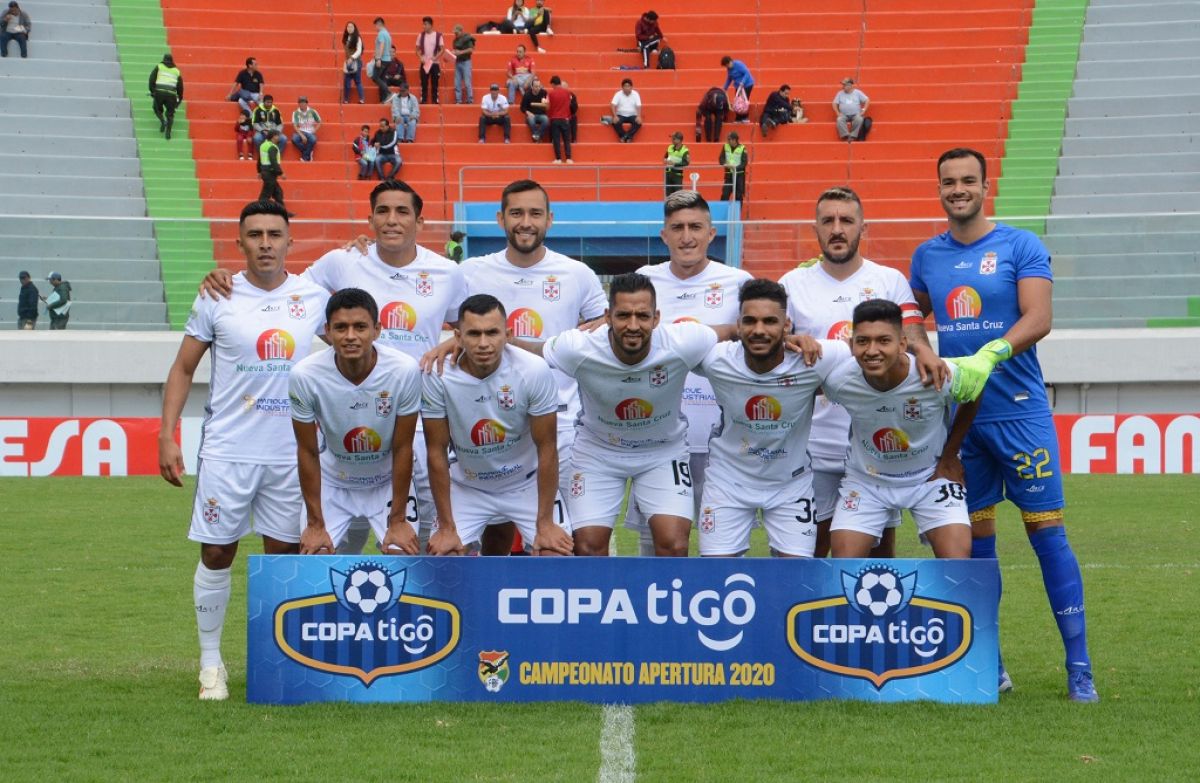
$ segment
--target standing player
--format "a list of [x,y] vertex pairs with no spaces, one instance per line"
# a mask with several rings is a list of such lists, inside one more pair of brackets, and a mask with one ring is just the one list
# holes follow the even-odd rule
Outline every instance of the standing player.
[[948,432],[952,401],[949,387],[939,390],[923,385],[914,360],[907,355],[901,307],[891,301],[876,299],[858,304],[853,311],[851,347],[853,358],[843,361],[830,373],[823,390],[846,409],[851,419],[850,454],[831,531],[832,555],[836,558],[867,558],[894,514],[909,509],[920,533],[930,543],[937,558],[968,558],[971,550],[970,524],[965,505],[962,468],[957,452],[976,412],[976,403],[960,404]]
[[185,329],[185,335],[166,382],[159,440],[159,464],[163,478],[180,487],[184,459],[173,436],[203,353],[212,348],[209,390],[189,538],[200,543],[200,560],[194,576],[194,600],[200,647],[200,699],[221,700],[228,698],[227,675],[219,649],[231,587],[231,568],[241,539],[253,530],[261,535],[268,555],[298,552],[300,500],[292,430],[289,421],[288,376],[294,364],[309,354],[314,337],[321,329],[327,293],[304,278],[288,274],[284,264],[291,241],[286,210],[276,202],[250,202],[240,215],[238,245],[246,259],[246,269],[234,275],[235,289],[232,297],[215,301],[201,295],[196,299]]
[[[326,335],[333,348],[302,360],[291,374],[289,386],[301,489],[307,513],[299,548],[302,554],[332,554],[347,532],[352,519],[365,519],[374,531],[382,553],[419,555],[417,523],[405,517],[413,463],[413,437],[420,405],[420,373],[415,360],[396,350],[374,345],[380,334],[378,306],[368,292],[350,287],[333,294],[326,307]],[[325,441],[319,445],[318,427]]]
[[[818,196],[814,229],[821,252],[818,262],[790,271],[779,280],[788,293],[788,312],[795,332],[822,339],[849,340],[851,315],[857,303],[881,297],[899,304],[903,312],[906,337],[922,368],[922,379],[930,372],[944,372],[944,366],[933,351],[924,332],[924,322],[909,286],[900,272],[863,258],[859,247],[866,227],[861,199],[848,187],[832,187]],[[822,395],[817,397],[809,446],[812,462],[818,533],[815,555],[822,558],[829,553],[829,528],[838,498],[838,488],[845,472],[850,424],[848,413]],[[872,556],[894,557],[894,528],[900,525],[901,517],[895,513]]]
[[[486,526],[513,521],[535,554],[572,554],[573,544],[570,534],[554,523],[554,503],[558,488],[558,467],[556,420],[560,393],[551,370],[542,359],[506,344],[511,331],[506,327],[506,311],[497,298],[486,294],[475,294],[460,305],[456,335],[464,351],[458,362],[440,374],[424,376],[423,403],[430,478],[437,510],[437,525],[428,545],[431,555],[456,554],[478,543]],[[453,441],[455,457],[453,465],[447,455]]]
[[[995,558],[995,505],[1006,497],[1020,508],[1027,535],[1039,561],[1046,591],[1065,647],[1069,698],[1078,702],[1098,702],[1086,640],[1083,586],[1079,565],[1066,536],[1063,520],[1064,499],[1055,429],[1035,346],[1052,328],[1052,276],[1048,250],[1033,233],[989,221],[982,211],[989,187],[984,156],[973,149],[957,148],[946,152],[938,159],[939,195],[950,229],[919,246],[912,259],[911,283],[923,312],[933,313],[939,335],[939,349],[944,356],[957,357],[959,388],[964,395],[979,395],[983,380],[995,368],[974,425],[963,446],[963,461],[971,492],[969,504],[973,529],[972,557]],[[1001,692],[1013,686],[1001,664]]]

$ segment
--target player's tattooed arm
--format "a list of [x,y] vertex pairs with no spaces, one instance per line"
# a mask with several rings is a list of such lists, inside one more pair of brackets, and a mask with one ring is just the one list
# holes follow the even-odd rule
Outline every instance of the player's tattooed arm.
[[386,555],[419,555],[419,541],[416,533],[406,518],[408,503],[408,493],[413,471],[413,445],[417,414],[413,413],[405,416],[396,416],[391,447],[393,460],[392,475],[392,498],[387,524],[387,531],[381,544],[381,551]]
[[300,547],[300,554],[333,554],[335,548],[326,528],[322,513],[321,498],[321,478],[318,449],[317,422],[302,422],[292,419],[297,449],[297,463],[301,492],[306,509],[307,522],[301,536]]
[[201,283],[198,293],[202,296],[208,296],[214,300],[218,300],[222,298],[230,299],[233,289],[232,274],[229,270],[218,267],[209,271]]
[[978,401],[959,404],[957,410],[941,454],[935,467],[935,471],[930,480],[941,478],[965,485],[965,475],[963,466],[959,457],[961,446],[978,410]]
[[532,543],[534,555],[571,555],[574,547],[572,536],[554,523],[554,505],[558,487],[557,414],[553,413],[530,417],[530,433],[537,449],[538,459],[537,479],[538,499],[535,539]]
[[450,499],[450,481],[448,451],[450,440],[448,419],[426,418],[424,424],[429,480],[437,516],[437,529],[430,538],[427,547],[429,555],[460,555],[465,552],[454,521]]
[[181,477],[184,471],[184,461],[179,444],[175,442],[174,433],[190,390],[194,373],[210,344],[186,334],[182,341],[176,358],[170,370],[164,388],[164,397],[158,444],[160,473],[166,481],[176,486],[182,487]]

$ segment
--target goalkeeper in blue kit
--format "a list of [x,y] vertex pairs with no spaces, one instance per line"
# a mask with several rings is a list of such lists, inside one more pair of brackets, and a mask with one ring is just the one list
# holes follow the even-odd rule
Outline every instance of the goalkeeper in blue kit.
[[[988,220],[982,211],[989,186],[984,156],[975,150],[956,148],[946,152],[938,160],[939,193],[951,229],[923,243],[913,254],[910,285],[924,314],[934,313],[941,355],[957,365],[952,390],[958,401],[980,399],[979,412],[962,448],[972,529],[972,558],[996,558],[995,505],[1006,498],[1020,509],[1028,538],[1039,560],[1046,592],[1065,647],[1069,698],[1077,702],[1098,702],[1087,645],[1082,576],[1066,535],[1063,519],[1064,498],[1056,432],[1036,351],[1036,343],[1050,332],[1052,320],[1052,276],[1048,251],[1034,234]],[[1013,685],[1001,661],[999,690],[1008,691]]]

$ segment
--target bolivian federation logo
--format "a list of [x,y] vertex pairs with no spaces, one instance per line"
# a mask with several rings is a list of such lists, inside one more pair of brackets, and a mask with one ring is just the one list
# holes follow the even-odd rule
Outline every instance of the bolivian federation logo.
[[972,643],[972,616],[966,606],[916,596],[917,572],[902,575],[886,565],[873,564],[854,574],[842,572],[843,594],[793,605],[787,616],[788,645],[801,660],[823,671],[869,680],[878,690],[890,680],[923,675],[949,667],[965,655]]
[[420,596],[404,594],[406,570],[390,572],[379,563],[364,560],[344,573],[330,568],[330,592],[286,602],[277,607],[274,617],[275,642],[284,655],[303,666],[320,671],[357,678],[368,687],[378,678],[424,669],[444,659],[454,651],[460,639],[460,613],[453,604]]
[[505,651],[479,651],[477,675],[490,693],[498,693],[510,677],[509,660],[509,653]]

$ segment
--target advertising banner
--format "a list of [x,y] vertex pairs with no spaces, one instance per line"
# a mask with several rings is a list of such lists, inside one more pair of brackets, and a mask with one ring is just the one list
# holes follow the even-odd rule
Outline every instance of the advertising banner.
[[805,700],[838,698],[877,701],[929,700],[960,703],[991,703],[997,700],[997,561],[588,558],[460,558],[260,555],[249,558],[247,695],[255,703],[565,700],[611,703],[759,698]]
[[1061,454],[1060,462],[1065,472],[1076,474],[1200,474],[1200,414],[1090,414],[1054,416]]

